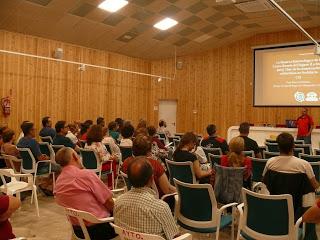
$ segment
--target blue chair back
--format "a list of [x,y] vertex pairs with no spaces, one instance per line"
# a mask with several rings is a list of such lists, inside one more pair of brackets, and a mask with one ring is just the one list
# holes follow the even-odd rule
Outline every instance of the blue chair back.
[[174,184],[173,178],[174,180],[174,178],[180,181],[187,183],[196,183],[196,180],[195,175],[193,170],[193,166],[192,162],[189,161],[185,162],[177,162],[166,159],[167,169],[168,167],[170,183],[173,184]]
[[130,147],[123,147],[121,146],[119,147],[122,155],[122,159],[123,161],[129,157],[131,157],[133,155],[132,150],[132,148]]
[[252,164],[252,181],[254,182],[258,182],[262,181],[263,176],[263,172],[266,164],[268,160],[268,159],[251,158]]
[[[246,226],[242,228],[242,232],[246,239],[263,239],[263,235],[271,236],[268,239],[273,236],[280,236],[285,237],[286,235],[291,236],[294,234],[294,216],[293,203],[292,198],[290,194],[274,195],[266,195],[255,193],[244,188],[242,190],[242,196],[244,204],[244,211],[242,223]],[[294,239],[290,237],[285,239]]]
[[294,140],[294,144],[304,144],[304,140]]
[[298,156],[302,153],[303,154],[304,153],[304,149],[302,148],[294,148],[293,151],[293,153],[295,157],[300,157]]
[[245,167],[225,167],[217,165],[215,165],[216,174],[214,191],[217,201],[220,203],[226,204],[234,202],[241,202],[241,190],[243,186],[243,179],[244,175]]
[[[179,197],[179,215],[190,220],[194,221],[207,222],[212,221],[215,215],[214,213],[217,208],[217,204],[211,184],[193,184],[182,182],[174,178],[174,183],[176,187]],[[183,223],[179,221],[179,216],[178,221],[179,225],[182,225]],[[198,203],[201,198],[201,204]]]
[[53,138],[52,140],[51,136],[47,136],[43,137],[40,137],[42,142],[46,142],[50,144],[54,143],[53,142]]
[[20,154],[21,160],[22,158],[21,171],[24,173],[34,173],[35,171],[36,165],[36,161],[30,149],[28,148],[18,148]]
[[203,151],[204,151],[207,158],[208,160],[209,158],[209,153],[213,155],[222,155],[222,151],[221,148],[210,148],[202,147]]
[[313,154],[312,152],[312,148],[311,144],[295,144],[295,148],[303,148],[304,150],[304,154],[312,155]]
[[80,149],[80,153],[82,158],[82,162],[83,166],[87,169],[96,170],[99,168],[99,160],[97,154],[93,151],[95,150],[87,149]]
[[243,151],[244,156],[250,157],[254,158],[255,156],[254,151],[252,150],[248,150],[250,151]]
[[320,149],[315,149],[315,155],[320,155]]
[[64,145],[52,145],[52,147],[55,153],[57,153],[60,149],[64,147]]
[[300,158],[309,162],[319,162],[320,160],[320,156],[318,155],[313,155],[303,154],[299,154],[299,158]]
[[266,143],[267,151],[270,152],[279,152],[279,148],[278,143],[272,143],[266,142],[265,145]]
[[265,159],[269,159],[276,156],[280,156],[280,153],[279,152],[275,152],[263,151],[263,158]]
[[215,165],[220,165],[221,163],[221,159],[222,155],[216,155],[209,153],[208,154],[208,158],[210,162],[212,167]]
[[265,142],[268,143],[276,143],[278,142],[274,139],[266,139]]

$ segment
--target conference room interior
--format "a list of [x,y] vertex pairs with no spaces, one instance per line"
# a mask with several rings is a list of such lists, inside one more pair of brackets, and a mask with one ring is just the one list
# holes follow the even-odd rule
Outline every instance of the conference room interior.
[[[4,133],[9,130],[14,132],[13,144],[17,146],[19,168],[2,149],[0,154],[1,196],[14,196],[21,201],[21,206],[4,220],[4,205],[0,206],[0,227],[8,218],[17,239],[52,240],[75,239],[71,219],[66,215],[77,216],[76,207],[60,205],[54,190],[64,167],[57,164],[55,158],[62,147],[55,148],[53,142],[57,135],[48,140],[39,135],[45,116],[49,117],[56,135],[58,121],[65,121],[61,128],[76,127],[74,149],[83,167],[92,170],[111,192],[116,207],[118,199],[133,191],[128,174],[123,173],[122,163],[127,159],[120,139],[132,139],[134,145],[142,134],[152,143],[152,155],[161,165],[170,185],[175,189],[168,203],[181,239],[238,239],[272,239],[272,236],[285,235],[289,239],[315,239],[320,235],[320,229],[316,223],[300,222],[304,212],[318,205],[319,188],[308,182],[312,190],[300,196],[302,213],[296,213],[296,197],[284,192],[280,197],[288,205],[281,214],[271,210],[282,206],[274,204],[278,195],[270,194],[269,182],[265,179],[268,161],[283,155],[279,136],[287,132],[295,139],[290,153],[310,165],[318,184],[320,177],[320,0],[68,0],[0,0],[0,148],[3,143]],[[87,150],[88,141],[80,138],[80,128],[85,127],[86,134],[96,126],[98,117],[103,118],[103,137],[114,138],[113,132],[118,134],[114,142],[121,152],[108,171],[113,172],[106,176],[98,153],[93,150],[98,166],[92,169],[82,162]],[[212,172],[204,178],[198,176],[193,160],[185,160],[191,182],[185,183],[173,169],[179,165],[175,165],[175,151],[181,150],[183,139],[189,134],[197,137],[197,142],[189,151],[199,162],[202,172]],[[25,122],[31,123],[42,154],[43,145],[48,146],[48,158],[40,160],[30,150],[33,170],[25,170],[23,148],[18,145]],[[258,150],[243,148],[237,156],[244,159],[241,166],[222,166],[223,159],[230,159],[233,142],[243,134],[238,130],[241,123],[250,126],[249,137],[257,142]],[[228,185],[224,173],[241,168],[244,177],[248,167],[244,161],[250,161],[249,187],[243,176],[240,188],[229,190],[237,195],[232,201],[220,202],[221,184]],[[48,160],[51,173],[37,176],[34,170],[42,160]],[[120,226],[129,234],[126,239],[145,239],[144,233],[134,228]],[[19,194],[9,191],[10,181],[28,184],[28,190]],[[201,144],[212,136],[229,145],[227,149]],[[301,118],[309,123],[306,133],[299,136]],[[123,128],[134,126],[134,133],[128,137],[121,136]],[[164,195],[157,182],[154,182],[157,202]],[[220,214],[231,221],[225,226],[215,219]],[[202,152],[209,170],[204,170],[198,150]],[[108,144],[102,144],[110,156],[116,156]],[[51,183],[48,191],[39,186],[47,181]],[[123,127],[114,122],[118,118],[123,119]],[[214,124],[214,132],[210,135],[209,124]],[[200,194],[201,184],[208,192]],[[129,155],[135,160],[131,144]],[[231,204],[229,208],[219,211],[226,204]],[[13,173],[12,180],[3,175]],[[184,193],[191,198],[182,201]],[[164,145],[163,149],[157,147],[158,142]],[[251,214],[246,214],[251,203]],[[60,169],[54,173],[56,163]],[[13,174],[26,174],[23,178]],[[182,205],[193,202],[195,206]],[[150,135],[154,126],[156,133]],[[110,222],[117,225],[116,218]],[[299,172],[307,177],[309,173]],[[250,202],[254,198],[257,205]],[[232,228],[231,217],[235,221]],[[202,210],[209,201],[207,209]]]

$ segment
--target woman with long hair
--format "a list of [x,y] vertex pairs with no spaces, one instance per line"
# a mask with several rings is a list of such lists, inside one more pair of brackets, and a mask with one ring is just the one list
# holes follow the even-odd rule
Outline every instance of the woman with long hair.
[[213,173],[214,175],[214,171],[210,169],[210,170],[205,171],[201,170],[200,163],[195,153],[194,153],[196,149],[198,144],[198,140],[196,135],[195,134],[191,132],[186,132],[181,139],[179,144],[176,149],[173,155],[173,160],[178,162],[182,162],[191,161],[193,164],[193,168],[196,178],[200,180],[200,182],[204,183],[205,182],[209,182],[209,178]]
[[229,144],[229,152],[228,154],[221,157],[221,166],[230,167],[246,167],[246,169],[244,175],[244,187],[250,187],[251,183],[252,169],[252,163],[249,157],[246,157],[243,153],[245,147],[244,140],[243,138],[238,136],[239,137],[236,137],[232,138]]

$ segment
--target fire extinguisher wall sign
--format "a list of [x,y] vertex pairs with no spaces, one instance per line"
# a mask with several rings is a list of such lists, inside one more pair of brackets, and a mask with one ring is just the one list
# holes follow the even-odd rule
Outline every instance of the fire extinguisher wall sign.
[[1,103],[3,115],[6,117],[10,115],[11,108],[11,104],[10,99],[9,97],[3,97],[5,98],[1,98]]

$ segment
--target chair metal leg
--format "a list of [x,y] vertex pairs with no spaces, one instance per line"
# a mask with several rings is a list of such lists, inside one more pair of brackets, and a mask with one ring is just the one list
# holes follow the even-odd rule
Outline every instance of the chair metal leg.
[[39,209],[37,195],[37,188],[34,184],[33,187],[33,191],[32,189],[35,204],[37,216],[40,217],[39,213]]
[[[34,174],[33,185],[36,186],[36,173]],[[32,190],[31,203],[32,204],[33,203],[34,193]]]

